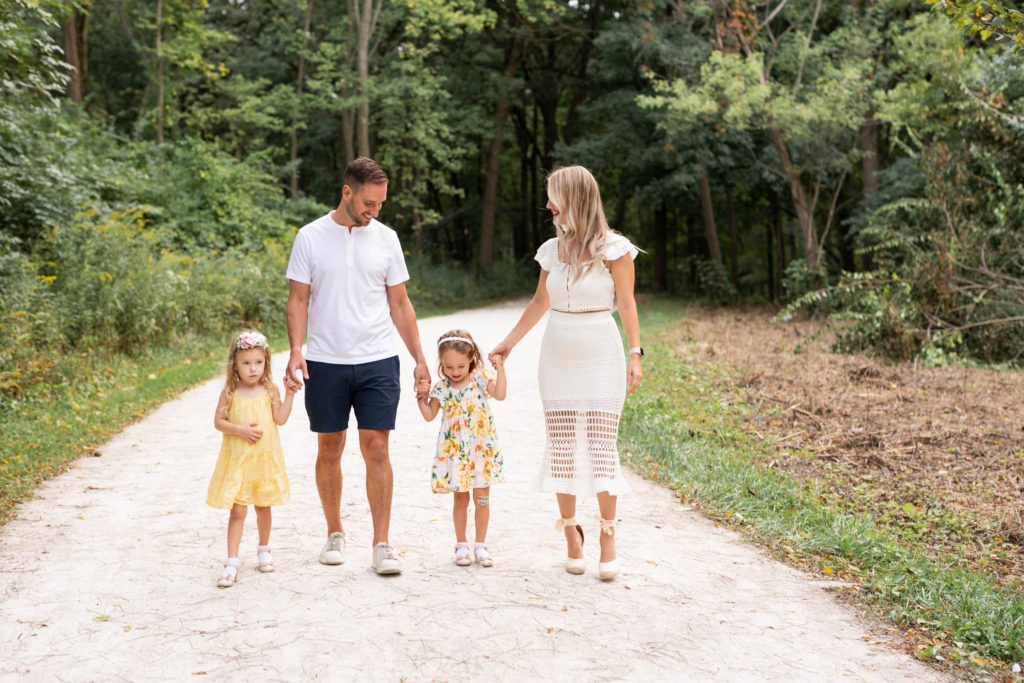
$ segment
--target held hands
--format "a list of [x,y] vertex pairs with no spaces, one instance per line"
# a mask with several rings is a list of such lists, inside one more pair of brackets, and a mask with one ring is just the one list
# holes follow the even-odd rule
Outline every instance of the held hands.
[[309,379],[308,368],[305,359],[300,351],[295,350],[291,352],[288,364],[285,373],[285,384],[287,390],[290,381],[295,388],[295,391],[302,389],[303,385],[303,381]]
[[495,369],[495,370],[499,371],[503,370],[504,360],[504,356],[493,352],[489,356],[489,360]]
[[428,400],[428,395],[430,388],[430,382],[426,379],[420,379],[416,385],[416,395],[418,401],[424,401]]
[[416,396],[417,400],[427,399],[430,388],[430,373],[425,362],[420,360],[414,370],[414,385],[416,388]]
[[507,358],[511,351],[511,346],[504,341],[502,341],[488,354],[488,361],[497,369],[499,364],[503,364],[505,359]]
[[238,435],[245,439],[250,443],[256,444],[261,439],[263,432],[257,428],[258,423],[253,422],[247,425],[238,425]]

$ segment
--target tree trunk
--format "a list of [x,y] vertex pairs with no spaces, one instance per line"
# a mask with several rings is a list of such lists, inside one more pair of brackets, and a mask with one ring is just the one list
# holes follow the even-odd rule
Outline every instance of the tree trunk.
[[735,211],[735,207],[733,199],[733,190],[731,186],[727,186],[726,191],[727,208],[728,214],[730,233],[730,273],[733,284],[736,285],[738,276],[738,230]]
[[156,47],[157,71],[157,100],[156,135],[157,143],[162,145],[164,134],[164,85],[165,61],[161,54],[162,46],[162,22],[163,0],[158,0],[156,11]]
[[777,196],[773,189],[770,194],[773,218],[773,229],[776,239],[776,250],[777,266],[775,270],[775,290],[780,298],[782,297],[782,281],[785,270],[786,262],[782,212],[778,196]]
[[81,7],[81,11],[72,3],[67,3],[66,8],[66,14],[62,24],[64,43],[65,60],[70,67],[66,91],[68,98],[78,104],[82,104],[86,90],[87,48],[87,36],[89,16],[88,11],[88,3],[84,3]]
[[[861,129],[861,147],[863,154],[862,160],[863,192],[864,203],[868,206],[873,206],[874,195],[879,191],[880,187],[877,174],[880,168],[878,141],[878,121],[870,118],[863,122]],[[862,255],[862,266],[864,270],[871,270],[873,266],[872,254],[868,252]]]
[[718,263],[722,265],[722,260],[714,217],[709,179],[702,163],[701,166],[701,174],[699,180],[699,185],[701,204],[709,257]]
[[653,267],[654,271],[652,290],[656,293],[661,293],[667,291],[667,234],[668,212],[666,204],[658,204],[655,210],[654,231],[653,235],[654,259]]
[[501,152],[505,125],[509,110],[508,82],[513,78],[518,66],[519,49],[513,46],[506,54],[505,67],[503,71],[503,81],[500,88],[500,94],[495,113],[494,137],[492,139],[488,155],[485,176],[485,184],[482,202],[482,212],[478,259],[478,273],[483,274],[489,273],[493,266],[494,236]]
[[306,13],[298,65],[296,93],[296,103],[290,127],[290,154],[289,158],[291,170],[291,180],[290,185],[291,197],[293,201],[297,199],[298,189],[298,158],[297,151],[298,143],[297,138],[298,110],[301,105],[305,74],[305,54],[314,6],[314,0],[309,0]]
[[781,163],[788,183],[800,226],[805,260],[807,269],[815,271],[820,267],[820,250],[813,218],[813,208],[809,204],[798,170],[792,161],[787,144],[780,130],[773,128],[768,131]]
[[777,302],[775,277],[774,268],[773,241],[773,227],[771,223],[765,223],[765,241],[766,253],[767,275],[769,300],[773,302]]
[[369,74],[370,42],[384,0],[349,0],[349,6],[356,23],[357,73],[358,90],[360,99],[355,125],[357,145],[359,156],[370,156],[369,131]]

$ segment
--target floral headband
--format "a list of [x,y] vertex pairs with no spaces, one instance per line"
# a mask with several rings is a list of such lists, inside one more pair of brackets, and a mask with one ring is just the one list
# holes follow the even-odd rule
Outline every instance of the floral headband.
[[257,331],[246,331],[239,334],[235,341],[236,348],[242,350],[248,350],[256,348],[270,349],[266,337],[261,333]]
[[438,341],[438,346],[448,342],[463,342],[475,346],[475,342],[468,338],[459,336],[447,336],[449,337],[444,337]]

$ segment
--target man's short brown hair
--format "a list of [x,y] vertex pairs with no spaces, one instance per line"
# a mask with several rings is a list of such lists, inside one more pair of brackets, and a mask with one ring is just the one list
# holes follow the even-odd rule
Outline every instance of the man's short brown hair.
[[345,170],[342,180],[343,185],[348,185],[354,192],[358,193],[364,184],[388,184],[388,177],[379,164],[369,157],[359,157],[352,161]]

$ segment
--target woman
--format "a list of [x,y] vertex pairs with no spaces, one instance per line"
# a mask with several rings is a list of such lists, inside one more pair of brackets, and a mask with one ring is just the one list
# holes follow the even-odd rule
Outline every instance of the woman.
[[[567,543],[566,572],[581,575],[585,569],[582,550],[585,534],[575,518],[577,496],[596,493],[601,518],[599,578],[611,579],[619,572],[615,548],[616,497],[628,489],[622,476],[616,442],[623,399],[640,385],[642,377],[639,325],[634,294],[634,259],[639,251],[627,238],[609,229],[594,176],[582,166],[570,166],[554,170],[547,178],[548,207],[558,234],[541,245],[535,257],[541,267],[537,290],[518,322],[488,356],[504,358],[550,308],[548,325],[542,341],[538,380],[546,419],[546,450],[540,478],[540,490],[555,491],[561,517],[555,528],[564,531]],[[624,360],[619,332],[612,314],[616,304],[630,349],[628,364]]]

